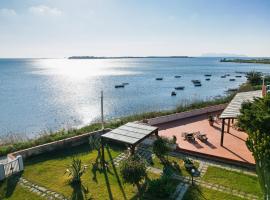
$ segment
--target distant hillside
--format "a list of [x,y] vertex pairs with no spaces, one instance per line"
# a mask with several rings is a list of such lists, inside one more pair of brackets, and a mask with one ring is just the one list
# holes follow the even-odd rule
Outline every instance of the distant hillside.
[[221,62],[227,62],[242,63],[247,63],[262,64],[270,64],[270,59],[266,58],[250,59],[242,59],[236,58],[238,59],[232,59],[224,58],[219,61]]
[[200,55],[203,57],[229,57],[233,58],[238,57],[247,57],[246,55],[227,53],[207,53]]
[[114,57],[104,57],[88,56],[70,56],[72,57],[68,57],[68,59],[119,59],[134,58],[192,58],[188,56],[150,56],[142,57],[138,56],[136,57],[130,56]]

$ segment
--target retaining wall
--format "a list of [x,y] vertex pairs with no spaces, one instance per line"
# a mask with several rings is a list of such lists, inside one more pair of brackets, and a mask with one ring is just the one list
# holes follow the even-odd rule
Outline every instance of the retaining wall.
[[106,130],[101,130],[93,132],[87,133],[80,135],[68,138],[61,140],[48,143],[41,145],[40,145],[26,149],[25,149],[8,154],[8,158],[12,159],[16,158],[16,156],[20,155],[25,159],[32,156],[38,155],[44,153],[50,152],[55,150],[77,146],[88,143],[89,139],[89,136],[94,134],[95,135],[102,135],[102,134],[107,132],[111,130],[109,129],[104,129]]
[[210,113],[224,110],[226,108],[227,104],[221,104],[219,105],[211,106],[199,109],[195,109],[190,111],[182,112],[169,115],[153,118],[147,120],[147,123],[151,125],[155,125],[169,122],[181,119],[195,116]]

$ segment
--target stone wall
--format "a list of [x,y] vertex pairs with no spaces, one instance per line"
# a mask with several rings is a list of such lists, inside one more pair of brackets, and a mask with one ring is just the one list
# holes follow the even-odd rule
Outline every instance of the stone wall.
[[227,104],[221,104],[219,105],[211,106],[199,109],[195,109],[190,111],[182,112],[169,115],[153,118],[147,120],[147,123],[151,125],[155,125],[169,122],[181,119],[195,116],[210,113],[224,110],[226,108]]
[[110,131],[110,129],[106,129],[103,131],[99,130],[99,131],[92,132],[68,138],[61,140],[48,143],[41,145],[40,145],[26,149],[25,149],[8,154],[8,157],[9,159],[13,159],[20,155],[25,159],[29,157],[49,152],[60,149],[72,147],[88,143],[88,140],[89,136],[94,134],[101,135],[106,132]]

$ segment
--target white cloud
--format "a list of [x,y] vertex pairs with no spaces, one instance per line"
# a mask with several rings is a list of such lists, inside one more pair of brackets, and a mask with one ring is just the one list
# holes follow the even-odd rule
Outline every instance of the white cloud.
[[12,16],[16,16],[17,15],[15,10],[11,9],[4,8],[0,9],[0,15],[3,16],[9,17]]
[[34,6],[29,8],[29,11],[34,14],[39,15],[45,15],[58,16],[62,15],[62,11],[57,8],[53,8],[45,5],[37,5],[39,6]]

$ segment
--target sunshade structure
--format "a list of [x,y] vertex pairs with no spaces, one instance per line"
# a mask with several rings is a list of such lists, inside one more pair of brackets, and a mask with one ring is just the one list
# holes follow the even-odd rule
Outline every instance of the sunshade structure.
[[158,135],[158,128],[156,127],[145,124],[133,122],[132,123],[128,123],[117,128],[101,136],[102,140],[102,144],[103,143],[107,141],[115,141],[129,145],[131,148],[131,152],[134,153],[135,146],[143,140],[152,135],[153,134]]
[[219,118],[222,119],[221,139],[221,146],[223,146],[224,132],[225,125],[225,121],[226,119],[228,120],[227,125],[227,132],[229,132],[230,124],[230,122],[237,118],[240,113],[241,106],[243,102],[251,102],[255,99],[253,98],[262,97],[262,91],[260,90],[255,90],[257,91],[243,92],[239,93],[235,96],[224,110],[220,116]]

